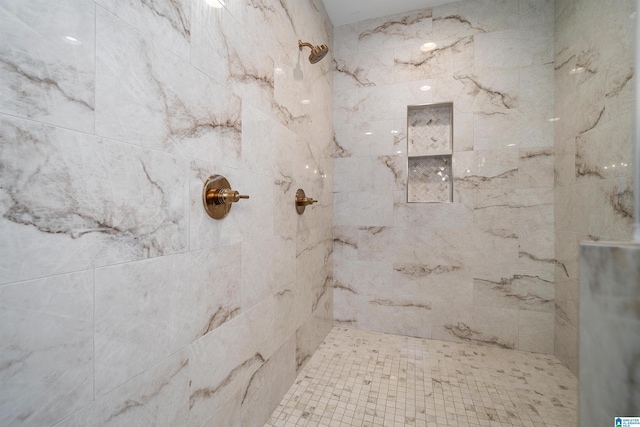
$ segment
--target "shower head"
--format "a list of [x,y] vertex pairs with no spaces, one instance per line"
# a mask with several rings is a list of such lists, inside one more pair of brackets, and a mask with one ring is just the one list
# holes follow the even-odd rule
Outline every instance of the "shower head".
[[329,50],[326,45],[322,45],[314,46],[309,43],[304,43],[299,39],[299,49],[301,52],[303,47],[307,47],[311,48],[311,53],[309,57],[310,64],[315,64],[321,60],[325,57]]

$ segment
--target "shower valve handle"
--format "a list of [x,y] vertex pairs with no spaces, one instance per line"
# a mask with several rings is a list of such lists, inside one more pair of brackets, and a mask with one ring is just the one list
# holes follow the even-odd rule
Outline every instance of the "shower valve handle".
[[219,220],[225,217],[229,212],[234,204],[241,199],[249,199],[248,195],[242,195],[237,191],[232,190],[230,184],[226,178],[220,175],[211,175],[206,181],[202,193],[202,197],[205,210],[211,218]]
[[312,205],[312,204],[318,202],[312,198],[306,197],[304,190],[299,189],[296,193],[295,202],[296,210],[299,215],[303,214],[305,210],[306,206]]
[[241,199],[249,199],[249,195],[240,195],[238,191],[236,191],[226,188],[228,189],[217,189],[209,190],[206,195],[206,198],[209,203],[213,203],[215,205],[229,205],[232,203],[238,202]]
[[314,203],[318,202],[318,201],[311,198],[305,197],[301,197],[303,198],[297,198],[296,200],[296,204],[299,206],[306,206],[311,205]]

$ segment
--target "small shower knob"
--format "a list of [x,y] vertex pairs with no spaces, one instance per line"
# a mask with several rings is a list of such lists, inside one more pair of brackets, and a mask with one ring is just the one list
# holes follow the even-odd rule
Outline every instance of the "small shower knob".
[[208,203],[213,203],[214,205],[218,205],[229,204],[237,202],[241,199],[249,199],[249,196],[245,195],[240,195],[238,191],[234,191],[228,188],[226,189],[217,189],[208,191],[205,196]]
[[318,201],[311,198],[307,198],[303,189],[298,189],[296,195],[296,210],[299,215],[303,214],[305,210],[306,206],[311,205],[317,202]]
[[206,212],[211,218],[218,219],[224,218],[230,211],[233,203],[237,202],[241,199],[249,199],[249,195],[242,195],[237,191],[232,190],[227,179],[220,175],[212,175],[207,180],[203,189],[203,202]]

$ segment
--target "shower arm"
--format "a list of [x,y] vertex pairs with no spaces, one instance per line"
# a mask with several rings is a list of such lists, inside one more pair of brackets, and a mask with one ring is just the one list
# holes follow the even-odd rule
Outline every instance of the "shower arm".
[[303,47],[308,47],[312,49],[315,47],[311,44],[307,42],[302,42],[300,39],[299,42],[299,49],[301,52]]

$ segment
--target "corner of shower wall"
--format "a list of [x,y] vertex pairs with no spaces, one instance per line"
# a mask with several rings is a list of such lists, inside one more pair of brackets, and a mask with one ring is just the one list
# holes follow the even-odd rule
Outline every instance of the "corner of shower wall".
[[632,163],[633,141],[631,137],[633,106],[633,59],[634,31],[633,20],[635,5],[633,0],[623,0],[604,8],[602,3],[558,0],[555,4],[555,112],[553,119],[555,126],[555,186],[554,206],[555,214],[555,355],[577,375],[579,370],[578,308],[580,291],[578,262],[580,242],[593,241],[630,240],[632,235],[633,199],[633,178]]

